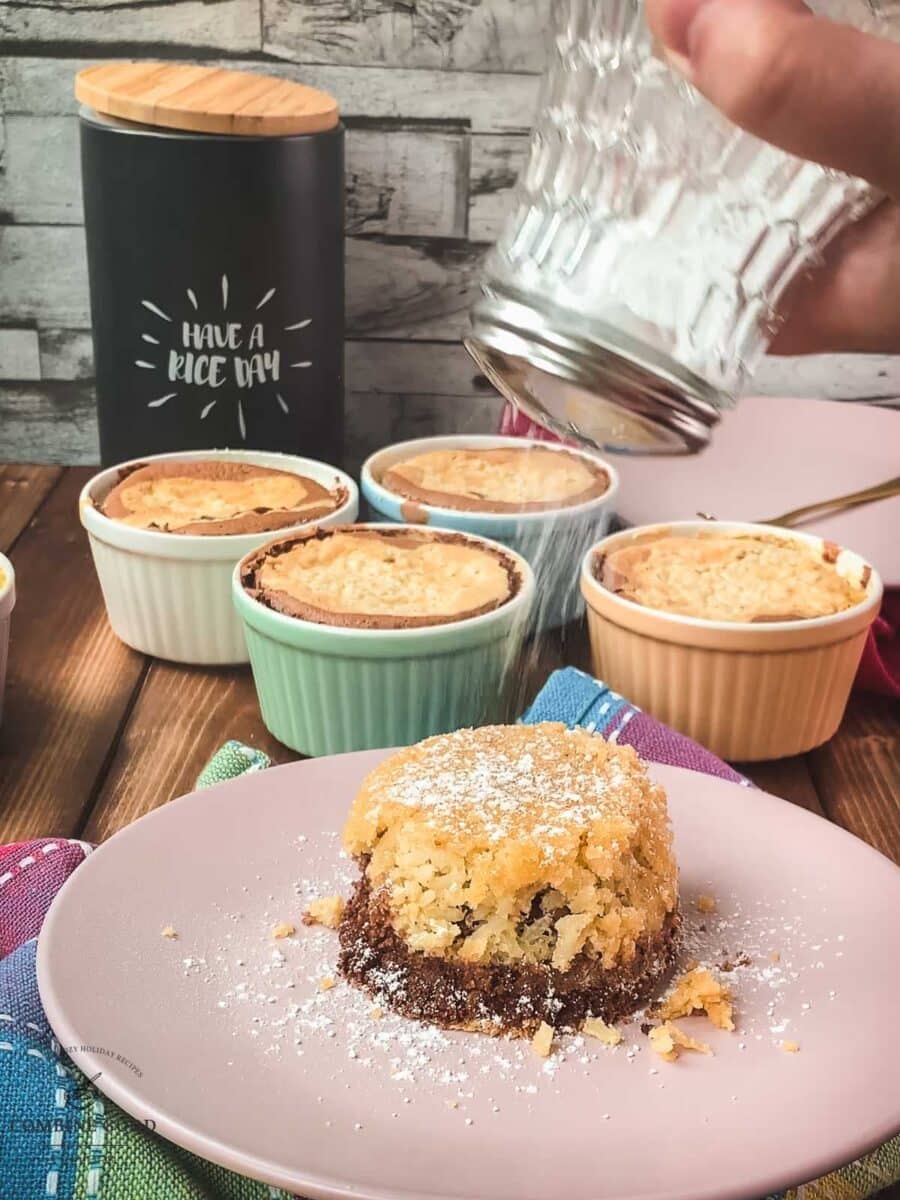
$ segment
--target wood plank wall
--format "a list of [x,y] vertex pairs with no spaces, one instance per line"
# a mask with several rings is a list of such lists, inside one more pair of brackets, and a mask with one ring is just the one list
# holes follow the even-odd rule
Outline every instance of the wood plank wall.
[[[86,63],[109,57],[163,57],[218,62],[274,73],[322,87],[338,97],[348,126],[348,465],[355,465],[366,450],[391,439],[431,432],[492,428],[500,406],[459,345],[483,254],[497,232],[524,149],[537,95],[551,0],[174,0],[4,1],[0,16],[0,458],[80,464],[97,458],[73,75]],[[895,360],[837,359],[766,364],[756,384],[761,391],[842,397],[900,394]]]

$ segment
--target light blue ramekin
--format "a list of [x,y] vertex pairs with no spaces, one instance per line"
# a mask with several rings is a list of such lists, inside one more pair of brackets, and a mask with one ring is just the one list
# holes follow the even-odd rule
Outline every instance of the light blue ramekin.
[[[511,554],[521,575],[521,588],[507,604],[488,613],[452,623],[398,630],[347,628],[303,620],[274,611],[248,594],[239,580],[244,559],[233,572],[233,599],[243,624],[263,721],[275,738],[303,755],[318,756],[370,748],[409,745],[435,733],[508,720],[516,685],[519,650],[526,633],[534,591],[533,571],[519,555]],[[500,550],[506,549],[479,538],[472,538]]]
[[[533,631],[557,627],[582,616],[585,605],[579,589],[580,564],[589,547],[608,532],[619,484],[617,472],[607,461],[589,452],[516,437],[470,435],[421,438],[391,445],[372,454],[362,466],[361,487],[371,519],[433,526],[494,539],[523,557],[535,571],[536,594],[531,627]],[[581,505],[519,514],[465,511],[411,502],[385,488],[380,481],[391,465],[420,453],[449,449],[486,449],[504,447],[531,447],[578,455],[603,468],[611,482],[605,494]]]

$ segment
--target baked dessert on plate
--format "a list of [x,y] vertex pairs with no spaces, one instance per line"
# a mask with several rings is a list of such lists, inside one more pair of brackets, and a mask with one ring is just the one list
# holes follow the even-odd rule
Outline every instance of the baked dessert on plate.
[[395,754],[368,775],[354,801],[344,829],[344,846],[359,862],[361,876],[340,922],[341,973],[392,1009],[435,1024],[493,1033],[532,1034],[542,1022],[557,1027],[577,1026],[588,1016],[616,1022],[646,1003],[667,976],[674,961],[679,924],[677,875],[664,791],[652,782],[634,750],[605,742],[599,735],[547,722],[533,726],[492,726],[435,737]]

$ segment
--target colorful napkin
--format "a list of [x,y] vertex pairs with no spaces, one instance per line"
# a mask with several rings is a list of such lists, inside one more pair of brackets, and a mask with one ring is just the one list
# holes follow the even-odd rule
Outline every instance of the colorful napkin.
[[[885,591],[881,610],[869,633],[854,685],[857,689],[900,699],[900,588],[892,588]],[[511,404],[507,403],[502,413],[498,432],[503,435],[525,437],[541,441],[558,442],[562,440],[533,421]]]
[[[164,1140],[103,1097],[58,1046],[41,1007],[35,977],[36,938],[50,903],[63,882],[91,851],[89,844],[59,837],[0,847],[0,1200],[36,1200],[52,1196],[64,1200],[288,1200],[287,1193],[240,1176],[201,1159]],[[688,767],[747,784],[741,776],[695,744],[656,723],[596,680],[572,668],[555,672],[522,718],[529,723],[550,719],[594,729],[622,743],[632,745],[647,759]],[[794,1200],[863,1200],[900,1179],[900,1136],[865,1158],[810,1184],[778,1195]],[[201,788],[269,765],[269,759],[259,751],[230,740],[213,757],[197,781]]]

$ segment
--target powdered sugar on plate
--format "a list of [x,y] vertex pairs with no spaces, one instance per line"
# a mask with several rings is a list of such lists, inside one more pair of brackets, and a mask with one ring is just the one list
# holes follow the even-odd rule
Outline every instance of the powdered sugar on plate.
[[[337,971],[338,937],[331,929],[303,926],[301,917],[311,899],[334,894],[348,895],[358,871],[329,834],[326,849],[315,852],[302,837],[292,847],[298,858],[298,877],[291,890],[270,891],[262,874],[242,891],[249,898],[245,910],[217,912],[220,939],[217,945],[192,945],[190,929],[180,930],[182,974],[210,1000],[234,1039],[251,1040],[262,1061],[275,1061],[280,1072],[296,1071],[311,1048],[326,1049],[335,1085],[352,1090],[358,1072],[376,1072],[384,1088],[384,1101],[393,1113],[418,1100],[424,1090],[441,1098],[446,1112],[467,1120],[467,1107],[477,1094],[488,1101],[480,1110],[494,1115],[510,1104],[528,1105],[544,1090],[559,1095],[569,1073],[578,1073],[603,1087],[612,1057],[643,1070],[648,1089],[678,1088],[682,1064],[662,1063],[651,1050],[645,1033],[653,1016],[641,1011],[621,1028],[625,1038],[613,1048],[576,1032],[557,1032],[549,1058],[538,1061],[528,1040],[447,1031],[397,1016],[390,1011],[391,978],[385,978],[376,999],[343,982]],[[788,1038],[803,1045],[803,1021],[814,1005],[810,979],[843,953],[842,933],[810,939],[796,913],[796,896],[790,891],[742,902],[736,894],[716,892],[712,879],[682,884],[683,940],[676,975],[696,964],[707,966],[732,990],[737,1028],[733,1034],[714,1030],[703,1016],[682,1019],[685,1030],[713,1044],[715,1056],[701,1064],[704,1071],[730,1070],[723,1057],[731,1052],[771,1055]],[[285,921],[297,927],[294,935],[273,940],[272,927]],[[615,1121],[615,1095],[611,1095],[601,1119]],[[709,894],[715,897],[714,911],[705,911]],[[838,992],[831,988],[826,1003],[838,1000]],[[827,911],[827,892],[822,886],[823,911]]]

